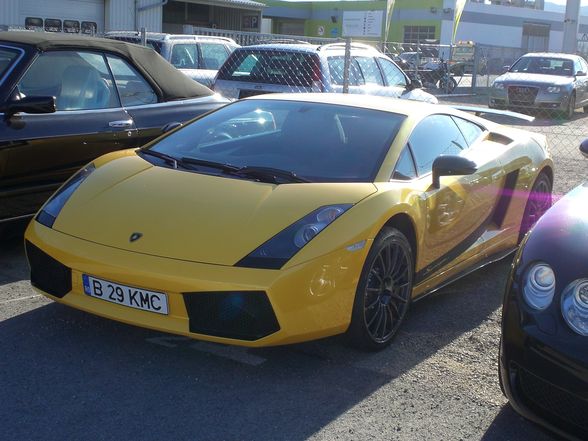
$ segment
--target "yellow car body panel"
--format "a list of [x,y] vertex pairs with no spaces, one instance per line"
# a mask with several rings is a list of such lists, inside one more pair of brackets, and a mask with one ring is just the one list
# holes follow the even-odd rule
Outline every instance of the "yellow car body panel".
[[[412,180],[391,180],[393,170],[414,126],[435,108],[431,106],[425,111],[411,113],[397,134],[372,183],[302,183],[278,185],[189,172],[153,166],[132,151],[117,152],[95,160],[96,170],[68,200],[51,229],[32,220],[24,239],[72,270],[72,290],[61,298],[49,296],[58,302],[126,323],[216,342],[253,346],[287,344],[343,333],[350,324],[357,287],[369,249],[384,226],[401,224],[405,234],[413,233],[414,273],[413,299],[424,295],[498,255],[512,251],[517,244],[521,219],[531,186],[541,171],[551,174],[554,166],[541,136],[510,129],[471,116],[487,128],[484,137],[462,155],[482,164],[475,175],[441,177],[439,189],[433,186],[431,173]],[[190,332],[185,296],[197,296],[199,292],[221,292],[265,291],[279,325],[278,331],[253,341]],[[279,232],[319,207],[333,204],[353,205],[285,263],[281,269],[245,268],[235,264]],[[170,311],[166,316],[111,303],[85,295],[82,283],[82,273],[127,286],[167,293]],[[137,230],[144,236],[132,244],[128,237]],[[453,115],[464,115],[448,108],[442,112]],[[419,109],[418,105],[402,102],[402,106]]]

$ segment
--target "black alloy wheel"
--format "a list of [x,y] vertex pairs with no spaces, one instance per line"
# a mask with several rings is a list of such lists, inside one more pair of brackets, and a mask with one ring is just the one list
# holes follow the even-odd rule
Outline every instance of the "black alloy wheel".
[[552,205],[552,183],[550,179],[543,171],[537,178],[529,194],[522,220],[519,236],[519,244],[525,235],[535,224],[540,218]]
[[389,345],[408,312],[411,300],[414,269],[413,254],[410,244],[402,232],[394,228],[385,227],[374,242],[364,264],[356,292],[351,323],[347,333],[351,344],[359,349],[374,351],[380,350]]

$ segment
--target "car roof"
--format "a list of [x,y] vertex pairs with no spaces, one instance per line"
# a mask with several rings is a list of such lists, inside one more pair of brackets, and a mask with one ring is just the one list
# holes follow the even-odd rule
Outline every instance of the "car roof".
[[523,57],[542,57],[549,58],[568,59],[573,60],[581,57],[578,56],[573,54],[559,53],[554,53],[538,52],[536,53],[528,53],[522,56]]
[[414,113],[421,113],[426,114],[439,112],[439,108],[443,107],[443,113],[450,113],[463,115],[463,113],[448,107],[437,104],[433,104],[412,100],[401,99],[381,96],[377,96],[354,94],[328,93],[276,93],[274,94],[268,94],[258,95],[246,98],[244,100],[280,100],[342,105],[396,113],[406,115],[410,115]]
[[[227,37],[204,35],[182,34],[174,34],[150,32],[146,32],[146,38],[150,40],[162,41],[169,40],[184,40],[225,42],[234,45],[238,44],[232,39]],[[108,37],[121,37],[136,38],[140,40],[141,34],[136,31],[111,31],[104,34]]]
[[[333,43],[318,45],[299,43],[265,43],[263,44],[259,44],[241,47],[241,51],[250,49],[261,50],[277,50],[297,52],[316,53],[328,53],[329,51],[338,52],[345,52],[345,43]],[[375,48],[365,44],[352,43],[351,48],[352,52],[356,53],[359,52],[364,52],[374,54],[380,54],[382,53]]]
[[39,51],[77,49],[87,49],[118,54],[129,60],[133,61],[134,65],[144,77],[148,78],[152,86],[157,89],[158,95],[167,101],[213,95],[213,91],[191,79],[171,65],[151,48],[116,40],[84,36],[80,36],[57,33],[16,31],[9,31],[0,33],[0,41],[4,42],[30,46]]

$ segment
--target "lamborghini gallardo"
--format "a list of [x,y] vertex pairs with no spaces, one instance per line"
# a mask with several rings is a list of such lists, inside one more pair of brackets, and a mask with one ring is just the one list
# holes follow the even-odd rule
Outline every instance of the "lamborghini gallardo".
[[140,148],[110,153],[85,166],[54,194],[32,220],[24,238],[33,287],[55,301],[114,320],[209,341],[257,347],[294,343],[344,333],[352,344],[365,350],[378,350],[389,344],[407,315],[411,302],[490,262],[508,256],[551,203],[553,164],[543,135],[510,128],[446,106],[377,97],[336,94],[274,94],[241,100],[197,118]]

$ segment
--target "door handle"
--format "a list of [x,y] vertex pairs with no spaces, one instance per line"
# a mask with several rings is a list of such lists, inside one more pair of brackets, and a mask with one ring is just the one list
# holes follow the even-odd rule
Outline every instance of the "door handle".
[[109,122],[109,126],[113,128],[120,128],[125,129],[132,128],[133,126],[133,122],[132,118],[127,120],[121,120],[113,121]]

